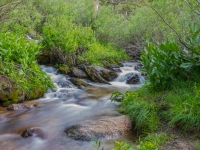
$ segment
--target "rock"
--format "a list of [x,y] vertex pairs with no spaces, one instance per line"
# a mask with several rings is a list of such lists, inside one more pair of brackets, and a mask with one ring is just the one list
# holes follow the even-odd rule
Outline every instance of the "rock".
[[34,128],[29,128],[22,132],[21,135],[23,138],[26,138],[34,136],[39,137],[43,139],[47,138],[47,135],[43,129],[38,127],[32,127]]
[[7,77],[3,75],[0,75],[0,101],[3,101],[3,105],[6,106],[10,105],[8,104],[16,103],[20,101],[23,101],[24,100],[24,96],[23,91],[21,91],[18,89],[14,88],[14,83]]
[[25,104],[12,104],[8,106],[7,109],[8,110],[13,110],[11,111],[16,110],[27,110],[31,108],[27,105]]
[[71,88],[73,86],[71,82],[67,80],[65,81],[60,81],[57,83],[60,87],[65,88]]
[[87,86],[87,82],[84,81],[84,80],[76,78],[70,78],[70,80],[74,85],[81,86]]
[[121,67],[115,64],[110,64],[110,68],[118,68]]
[[87,73],[89,77],[92,81],[97,82],[103,83],[110,84],[109,82],[105,80],[93,66],[85,66],[85,70]]
[[74,67],[71,72],[72,76],[79,78],[88,78],[88,75],[83,71],[75,67]]
[[123,115],[123,116],[114,117],[110,117],[96,121],[91,121],[84,123],[76,125],[74,125],[66,129],[65,131],[67,134],[67,136],[76,140],[90,141],[93,138],[97,138],[95,139],[102,138],[107,138],[105,139],[115,138],[120,135],[126,132],[132,128],[131,122],[129,118],[127,116]]
[[117,77],[117,76],[116,72],[115,72],[111,70],[106,69],[102,67],[96,66],[94,66],[94,68],[101,76],[102,77],[106,80],[109,81],[111,81]]
[[120,68],[112,68],[113,71],[118,73],[121,72],[122,72]]
[[139,64],[135,66],[134,69],[137,70],[143,69],[145,67],[141,64]]
[[126,84],[135,84],[139,83],[140,79],[139,81],[139,76],[137,74],[133,74],[133,76],[128,79],[127,78]]

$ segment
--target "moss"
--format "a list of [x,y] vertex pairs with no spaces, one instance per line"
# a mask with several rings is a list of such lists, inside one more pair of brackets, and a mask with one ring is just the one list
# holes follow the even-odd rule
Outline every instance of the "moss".
[[31,88],[30,93],[29,91],[26,95],[26,97],[28,100],[32,100],[42,97],[46,91],[46,88],[44,87],[33,87],[35,88]]
[[74,84],[78,86],[84,85],[82,86],[87,86],[87,83],[84,81],[80,79],[75,78],[71,78],[70,81]]

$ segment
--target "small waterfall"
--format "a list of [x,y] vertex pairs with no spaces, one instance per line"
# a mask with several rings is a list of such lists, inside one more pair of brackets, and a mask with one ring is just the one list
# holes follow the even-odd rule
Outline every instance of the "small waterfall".
[[[118,72],[118,77],[111,82],[109,82],[113,85],[117,86],[130,87],[130,88],[133,87],[140,87],[142,84],[145,78],[143,78],[145,77],[141,75],[141,71],[140,73],[139,71],[135,69],[139,64],[140,63],[134,62],[125,62],[127,63],[123,63],[123,67],[120,67],[121,72],[119,74]],[[126,83],[128,79],[129,79],[135,75],[137,75],[139,79],[139,82],[138,83],[133,85],[134,84],[128,84]]]

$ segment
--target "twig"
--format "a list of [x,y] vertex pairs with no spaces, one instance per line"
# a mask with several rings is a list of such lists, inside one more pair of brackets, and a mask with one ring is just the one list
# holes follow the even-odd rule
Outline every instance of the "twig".
[[197,9],[196,11],[187,0],[184,0],[186,4],[190,7],[190,9],[196,13],[198,15],[200,15],[200,13]]
[[190,49],[189,45],[188,47],[187,44],[183,42],[180,36],[177,31],[173,28],[172,29],[171,25],[168,24],[170,23],[167,23],[160,13],[154,8],[149,5],[144,1],[143,1],[146,5],[147,6],[156,12],[158,15],[169,28],[176,34],[181,44],[183,44],[186,48]]

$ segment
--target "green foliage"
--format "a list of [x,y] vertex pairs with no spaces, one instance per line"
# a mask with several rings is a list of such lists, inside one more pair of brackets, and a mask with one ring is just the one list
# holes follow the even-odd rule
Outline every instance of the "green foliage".
[[125,141],[126,142],[115,141],[115,146],[111,148],[113,149],[111,150],[133,150],[132,146],[127,142]]
[[104,61],[106,61],[110,63],[115,63],[121,61],[119,60],[124,60],[128,59],[128,57],[125,53],[125,52],[121,50],[117,50],[112,47],[112,46],[100,44],[99,42],[96,42],[89,45],[87,50],[83,52],[83,54],[78,57],[80,61],[84,61],[90,64],[98,65],[102,66]]
[[199,131],[200,129],[200,115],[199,111],[200,107],[199,96],[200,98],[200,92],[199,88],[200,86],[199,81],[197,82],[181,82],[179,81],[174,87],[172,91],[167,95],[165,103],[169,105],[169,109],[168,109],[163,113],[165,118],[169,121],[169,126],[174,126],[184,130],[185,131]]
[[99,139],[92,138],[92,143],[93,147],[97,150],[104,150],[104,147],[101,148],[101,140]]
[[170,136],[165,133],[161,133],[157,134],[158,133],[151,133],[153,134],[148,134],[144,139],[140,139],[139,141],[139,145],[134,149],[137,150],[158,150],[160,146],[164,144],[166,141],[170,139]]
[[17,36],[15,34],[8,32],[4,33],[0,32],[0,74],[6,75],[13,81],[14,81],[16,88],[18,88],[22,90],[26,93],[27,98],[29,98],[29,94],[32,90],[41,88],[44,89],[42,95],[48,86],[53,86],[50,79],[46,73],[42,72],[36,61],[36,53],[37,55],[40,47],[37,43],[35,43],[27,40],[23,37]]
[[159,122],[158,113],[158,107],[155,102],[146,100],[146,99],[141,98],[142,96],[145,92],[143,89],[134,91],[127,91],[122,97],[122,101],[120,105],[120,111],[121,111],[129,116],[130,116],[131,119],[135,127],[135,129],[139,131],[140,132],[150,132],[155,131],[158,127]]
[[143,51],[141,56],[142,62],[141,62],[144,67],[143,72],[147,74],[148,76],[148,78],[152,85],[156,88],[162,88],[166,86],[170,83],[168,82],[174,80],[177,78],[177,75],[180,75],[182,70],[181,70],[179,66],[184,62],[182,54],[179,52],[179,48],[177,44],[176,43],[167,41],[168,42],[158,45],[157,45],[150,43],[147,45],[145,50]]

